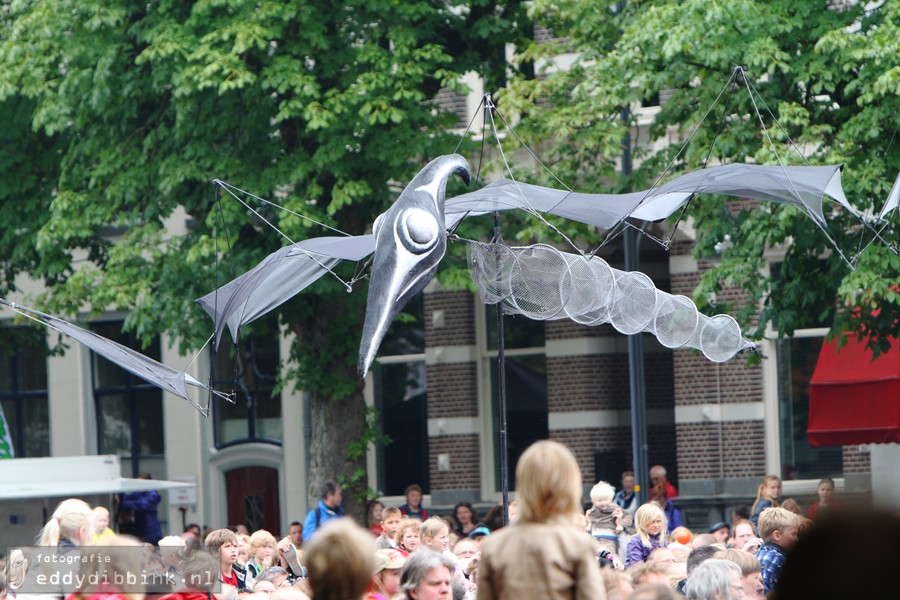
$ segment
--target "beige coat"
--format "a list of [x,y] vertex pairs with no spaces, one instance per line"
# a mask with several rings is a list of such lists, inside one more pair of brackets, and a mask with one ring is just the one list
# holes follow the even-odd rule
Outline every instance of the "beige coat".
[[492,534],[484,541],[479,569],[477,600],[604,600],[606,596],[591,537],[568,524],[551,524],[518,522]]

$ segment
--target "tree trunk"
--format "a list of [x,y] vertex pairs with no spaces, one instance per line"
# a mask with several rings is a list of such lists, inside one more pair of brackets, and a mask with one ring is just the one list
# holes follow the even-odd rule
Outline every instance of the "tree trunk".
[[[310,403],[312,432],[309,454],[308,489],[310,506],[314,506],[320,497],[323,485],[329,481],[338,482],[339,478],[350,481],[355,471],[366,468],[365,455],[356,460],[348,460],[347,455],[348,444],[360,440],[365,426],[365,404],[361,388],[351,396],[343,398],[333,398],[315,394],[311,394]],[[358,485],[343,489],[343,506],[346,515],[355,517],[361,525],[365,522],[365,506],[364,493],[367,487],[367,481],[365,477]],[[356,496],[363,496],[362,501]]]

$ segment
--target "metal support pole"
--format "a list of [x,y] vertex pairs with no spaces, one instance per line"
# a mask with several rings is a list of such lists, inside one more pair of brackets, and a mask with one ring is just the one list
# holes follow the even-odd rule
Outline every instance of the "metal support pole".
[[[637,497],[639,504],[647,503],[649,474],[646,409],[644,356],[643,349],[643,333],[628,336],[627,343],[629,362],[629,374],[632,438],[633,468],[635,475]],[[641,238],[632,227],[627,227],[624,233],[625,271],[637,271],[640,266],[640,244]],[[630,112],[627,107],[622,109],[621,117],[627,129],[623,141],[622,164],[622,178],[628,177],[632,171],[632,165],[630,143]]]
[[[497,303],[496,308],[498,348],[497,358],[498,392],[498,409],[500,422],[499,433],[500,474],[502,498],[502,521],[504,526],[509,523],[508,511],[509,499],[508,439],[505,364],[505,350],[504,319],[502,303]],[[489,112],[494,109],[490,94],[485,94],[483,98],[483,105],[484,131],[491,116]],[[494,228],[493,243],[502,243],[499,211],[493,211]]]
[[[500,451],[500,464],[502,500],[503,509],[502,513],[504,526],[508,524],[509,488],[507,417],[505,366],[504,316],[501,302],[496,304],[497,318],[497,327],[498,347],[497,362],[498,384],[498,399],[500,422],[499,439]],[[494,211],[494,240],[498,242],[501,238],[499,212]]]

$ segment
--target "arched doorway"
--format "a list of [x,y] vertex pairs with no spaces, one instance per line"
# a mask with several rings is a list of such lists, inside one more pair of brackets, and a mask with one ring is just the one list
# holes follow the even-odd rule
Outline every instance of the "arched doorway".
[[260,529],[265,529],[280,538],[280,516],[278,478],[278,469],[259,466],[237,468],[226,472],[225,477],[228,525],[245,524],[250,532]]

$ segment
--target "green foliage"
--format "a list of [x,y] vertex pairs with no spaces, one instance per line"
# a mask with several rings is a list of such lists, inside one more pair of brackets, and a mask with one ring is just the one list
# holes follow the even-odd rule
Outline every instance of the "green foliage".
[[[343,0],[223,0],[130,2],[125,0],[17,0],[2,2],[0,29],[0,296],[24,300],[16,283],[20,274],[43,280],[45,291],[28,302],[56,314],[126,310],[126,326],[145,342],[164,331],[187,352],[201,347],[212,329],[208,318],[193,301],[252,267],[286,242],[226,195],[218,202],[209,182],[216,177],[350,234],[362,234],[422,165],[457,146],[433,100],[441,87],[458,86],[462,73],[476,70],[497,86],[511,73],[504,56],[508,43],[520,43],[529,26],[521,0]],[[280,322],[295,333],[290,382],[320,399],[359,396],[363,388],[355,369],[366,295],[363,282],[351,293],[327,276],[279,311]],[[332,234],[293,215],[260,208],[265,216],[293,240]],[[343,265],[342,277],[350,278],[357,265]]]
[[[551,28],[557,41],[530,46],[523,54],[534,60],[541,78],[515,80],[503,106],[521,120],[518,129],[523,138],[544,144],[544,155],[564,181],[583,190],[646,189],[674,159],[672,175],[713,162],[754,162],[767,164],[844,164],[843,178],[846,195],[859,210],[880,209],[900,165],[900,143],[891,143],[900,123],[900,71],[896,66],[900,9],[897,3],[855,4],[837,10],[828,0],[711,2],[700,0],[629,2],[575,0],[563,3],[535,0],[530,10],[535,23]],[[872,333],[871,344],[876,351],[886,348],[886,336],[900,334],[900,303],[894,286],[900,279],[900,259],[877,242],[863,253],[855,273],[849,270],[808,216],[800,211],[768,203],[727,207],[724,198],[698,198],[688,212],[697,233],[697,253],[706,270],[694,298],[708,310],[733,310],[747,333],[761,337],[769,323],[782,336],[804,327],[831,325],[833,334],[845,330]],[[622,106],[631,106],[632,122],[641,103],[654,104],[658,96],[665,99],[649,124],[650,138],[670,141],[664,148],[651,147],[648,139],[632,140],[636,166],[630,179],[619,178],[614,172],[627,128],[620,118]],[[872,238],[845,210],[832,210],[827,201],[828,232],[851,257]],[[770,268],[770,250],[786,250],[778,276]],[[737,305],[722,301],[734,285],[748,292]],[[750,79],[725,87],[736,66],[745,67]],[[562,71],[555,67],[561,51],[567,51],[573,66]],[[715,248],[727,235],[731,245],[720,257]],[[754,103],[747,91],[748,82],[759,92]],[[683,142],[701,124],[676,161]]]
[[[433,1],[354,0],[343,2],[256,0],[133,3],[124,1],[52,0],[7,3],[0,28],[0,135],[5,146],[0,158],[0,239],[3,274],[0,292],[15,290],[15,276],[23,272],[42,278],[49,287],[37,302],[51,311],[74,314],[88,301],[96,313],[110,308],[130,311],[127,324],[145,340],[165,330],[188,349],[204,342],[209,322],[191,301],[245,270],[284,242],[275,233],[248,218],[247,210],[226,197],[217,205],[208,183],[216,176],[320,221],[352,233],[361,234],[421,164],[454,147],[430,98],[466,70],[483,68],[494,74],[505,44],[521,36],[512,22],[525,16],[519,2],[448,3]],[[359,387],[357,381],[331,381],[344,376],[332,366],[354,361],[365,289],[350,295],[332,281],[312,287],[307,303],[295,302],[282,316],[301,337],[293,354],[304,365],[295,372],[306,390],[346,395]],[[266,211],[267,217],[294,239],[328,234],[291,215]],[[168,226],[184,210],[193,221],[190,229],[172,234]],[[489,58],[475,56],[490,48]]]

